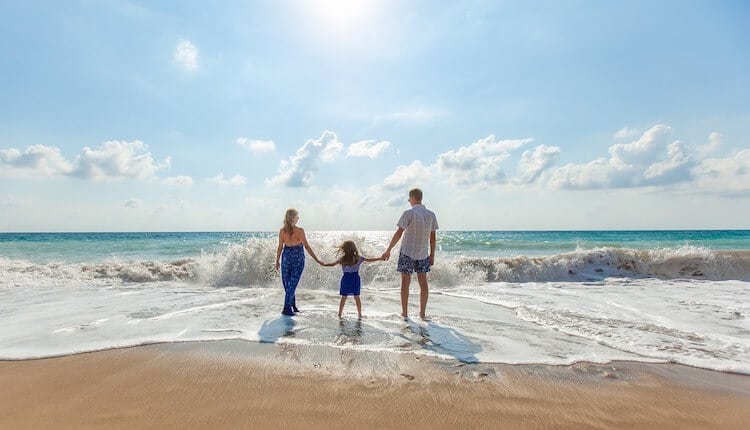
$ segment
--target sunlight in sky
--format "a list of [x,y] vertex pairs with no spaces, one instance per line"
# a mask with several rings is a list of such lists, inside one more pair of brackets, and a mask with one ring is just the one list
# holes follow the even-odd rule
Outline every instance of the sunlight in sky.
[[0,2],[0,95],[0,231],[216,231],[275,230],[286,208],[295,207],[303,213],[306,226],[324,230],[390,230],[407,205],[405,195],[412,186],[424,189],[426,205],[440,214],[441,230],[486,230],[747,228],[750,210],[750,56],[747,0],[708,3],[665,0],[657,2],[508,2],[504,1],[292,0],[218,2],[209,9],[201,2],[122,1],[72,2]]
[[377,26],[378,13],[382,7],[382,3],[372,0],[306,0],[300,3],[304,18],[309,25],[309,30],[315,39],[329,47],[339,47],[359,44],[364,40],[371,29]]

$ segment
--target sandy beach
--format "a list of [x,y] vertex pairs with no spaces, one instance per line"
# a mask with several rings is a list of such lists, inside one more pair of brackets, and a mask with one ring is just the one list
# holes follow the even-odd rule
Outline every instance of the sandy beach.
[[0,362],[0,428],[444,428],[743,428],[750,419],[750,377],[666,364],[621,363],[601,364],[580,363],[569,366],[470,364],[430,359],[416,355],[389,355],[371,352],[228,341],[152,345],[38,360]]

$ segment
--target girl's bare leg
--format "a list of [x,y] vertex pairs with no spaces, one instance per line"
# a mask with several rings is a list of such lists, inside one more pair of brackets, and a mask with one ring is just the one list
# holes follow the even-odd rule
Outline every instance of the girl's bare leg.
[[361,319],[362,317],[362,313],[360,297],[361,296],[357,295],[355,296],[354,297],[355,301],[359,318]]
[[347,296],[341,296],[339,307],[338,317],[341,318],[342,316],[344,306],[347,299]]

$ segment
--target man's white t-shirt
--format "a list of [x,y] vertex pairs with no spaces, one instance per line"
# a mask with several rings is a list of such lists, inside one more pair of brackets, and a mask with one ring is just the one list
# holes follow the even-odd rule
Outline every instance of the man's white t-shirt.
[[410,209],[404,212],[396,225],[405,230],[402,239],[400,252],[415,260],[422,260],[428,258],[430,249],[429,244],[430,233],[438,229],[438,225],[435,214],[431,211],[427,210],[422,204],[416,204]]

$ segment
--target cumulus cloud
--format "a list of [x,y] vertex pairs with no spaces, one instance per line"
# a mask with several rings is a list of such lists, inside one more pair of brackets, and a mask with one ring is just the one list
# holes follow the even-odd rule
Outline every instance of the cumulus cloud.
[[550,168],[556,161],[560,153],[561,148],[543,145],[539,145],[532,151],[528,150],[524,151],[518,165],[518,173],[517,182],[524,184],[528,184],[536,181],[541,176],[543,172]]
[[383,188],[390,190],[402,189],[406,187],[413,187],[425,181],[430,175],[430,169],[423,165],[421,161],[417,160],[408,166],[398,166],[394,173],[385,178],[383,184]]
[[247,178],[237,174],[229,178],[224,178],[223,172],[216,175],[218,176],[212,177],[207,179],[208,182],[219,185],[224,185],[239,186],[247,184]]
[[641,133],[637,130],[632,128],[625,127],[621,129],[614,133],[613,138],[617,140],[624,140],[631,139],[636,137]]
[[271,152],[275,151],[275,145],[273,141],[269,140],[256,140],[250,139],[246,137],[240,137],[236,139],[236,143],[249,151],[254,153]]
[[511,152],[532,141],[531,139],[511,140],[496,140],[494,134],[471,144],[439,155],[437,160],[436,167],[440,172],[447,175],[455,185],[486,185],[506,182],[506,176],[501,164],[510,157]]
[[[386,177],[379,188],[387,191],[415,187],[429,180],[446,181],[459,186],[476,186],[483,187],[508,182],[501,165],[517,150],[534,139],[518,139],[498,140],[493,134],[468,145],[439,154],[433,164],[425,164],[419,159],[406,166],[398,166],[393,174]],[[522,164],[525,182],[533,181],[554,162],[559,152],[559,148],[542,146],[525,155]],[[400,204],[397,200],[393,200],[393,204]]]
[[726,158],[713,158],[703,160],[701,164],[693,169],[693,174],[700,189],[713,192],[717,192],[728,196],[737,195],[747,195],[750,191],[750,149],[743,149],[733,156]]
[[279,173],[275,176],[265,181],[267,185],[282,185],[290,187],[306,187],[311,184],[314,174],[318,171],[320,163],[333,162],[345,146],[338,138],[334,132],[326,130],[322,134],[319,139],[306,141],[304,145],[297,150],[295,154],[286,160],[282,160],[279,169]]
[[175,49],[173,56],[174,61],[184,69],[188,71],[192,71],[196,69],[198,64],[198,50],[196,46],[188,40],[180,40]]
[[120,141],[109,141],[96,148],[84,147],[82,153],[76,159],[75,168],[71,175],[78,177],[96,179],[137,178],[141,179],[154,176],[157,171],[170,165],[170,158],[161,163],[156,163],[151,154],[147,152],[148,148],[143,142],[137,140],[132,142]]
[[377,142],[374,140],[366,140],[364,141],[356,142],[350,145],[347,150],[347,157],[362,157],[377,158],[390,146],[390,142],[384,141]]
[[41,145],[34,145],[28,147],[22,152],[14,148],[0,150],[0,172],[12,176],[52,176],[65,175],[70,173],[74,170],[72,164],[65,160],[61,154],[59,148]]
[[5,150],[0,150],[0,173],[10,176],[68,176],[87,179],[105,179],[134,178],[143,179],[153,176],[157,171],[170,165],[169,157],[160,163],[155,162],[146,145],[142,142],[137,140],[132,142],[118,141],[108,141],[95,148],[85,147],[72,163],[66,160],[61,154],[59,148],[41,145],[30,146],[23,152],[13,148]]
[[165,178],[164,182],[169,185],[188,186],[193,184],[193,178],[189,176],[175,176],[173,177],[169,177]]
[[610,146],[608,159],[601,157],[587,163],[569,164],[558,169],[551,175],[550,184],[553,188],[582,189],[597,188],[623,188],[643,186],[664,185],[687,181],[691,179],[691,169],[696,164],[692,151],[679,141],[672,141],[672,127],[660,124],[646,131],[640,138],[630,143],[620,143]]
[[723,136],[717,132],[713,132],[708,136],[709,143],[705,145],[697,147],[697,151],[698,155],[703,158],[707,156],[716,152],[720,148],[722,144]]

